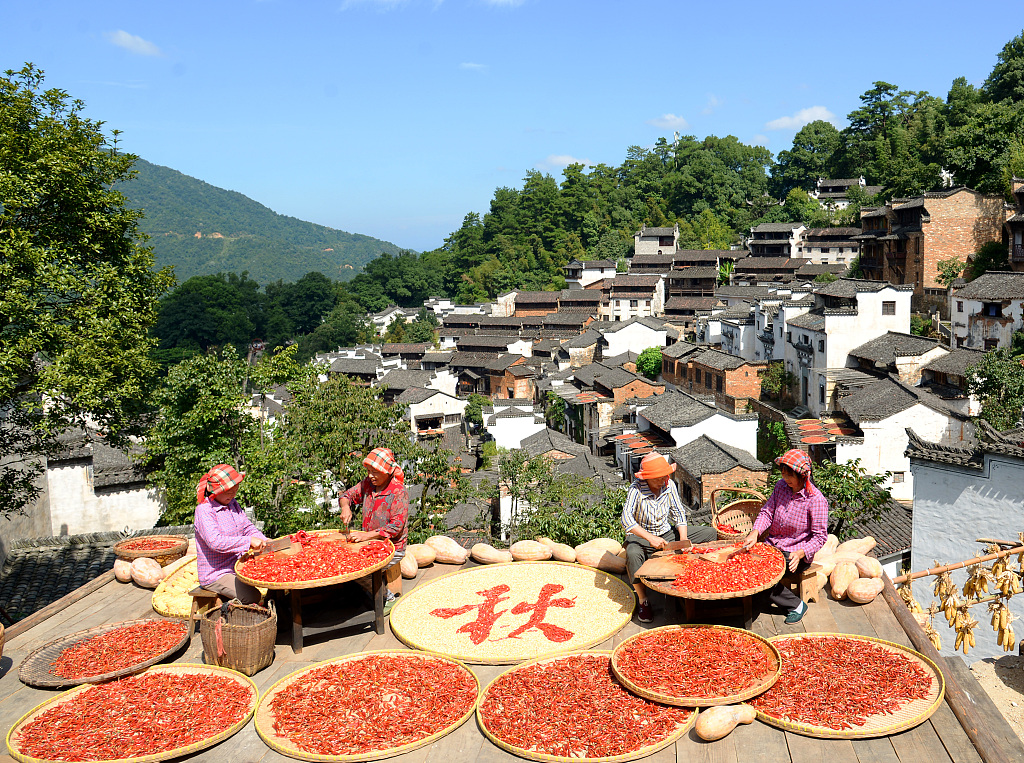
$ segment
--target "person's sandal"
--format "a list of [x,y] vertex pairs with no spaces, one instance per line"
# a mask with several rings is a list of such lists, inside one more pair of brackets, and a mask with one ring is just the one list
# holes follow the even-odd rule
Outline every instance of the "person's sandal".
[[801,601],[797,608],[788,614],[785,619],[785,624],[794,624],[801,621],[808,608],[806,603]]
[[396,597],[388,600],[384,603],[383,612],[383,616],[388,617],[398,599]]

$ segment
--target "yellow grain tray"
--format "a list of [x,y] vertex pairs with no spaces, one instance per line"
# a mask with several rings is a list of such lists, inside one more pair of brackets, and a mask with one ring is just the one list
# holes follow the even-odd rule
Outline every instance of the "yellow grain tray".
[[[256,731],[266,744],[279,753],[306,761],[370,761],[399,755],[430,744],[461,726],[474,712],[479,691],[479,683],[476,677],[464,664],[441,655],[403,650],[358,653],[315,664],[287,676],[276,683],[261,698],[255,717]],[[408,721],[411,709],[431,709],[445,699],[452,702],[451,713],[458,713],[454,720],[443,727],[395,746],[378,748],[352,754],[328,754],[304,749],[298,741],[279,731],[273,707],[275,698],[305,676],[322,668],[338,665],[338,683],[325,685],[324,690],[332,693],[344,691],[345,670],[354,670],[357,664],[370,659],[384,658],[380,665],[386,666],[393,660],[393,671],[378,667],[379,683],[375,682],[372,689],[362,686],[358,687],[359,711],[346,716],[326,717],[317,706],[306,723],[301,724],[304,731],[312,731],[317,722],[329,731],[328,737],[337,740],[349,740],[356,736],[363,737],[376,730],[393,729],[400,723]],[[426,681],[417,687],[423,696],[410,696],[407,686],[402,685],[402,672],[416,667],[421,663],[430,666],[434,681],[439,673],[434,665],[442,663],[467,680],[467,690],[462,698]]]
[[[178,664],[152,667],[135,677],[157,674],[195,674],[225,676],[235,682],[241,690],[249,694],[249,710],[242,719],[214,735],[190,744],[152,754],[131,757],[102,760],[98,763],[152,763],[192,754],[213,746],[231,737],[245,726],[257,706],[258,692],[256,686],[249,678],[235,671],[214,666],[190,664]],[[80,693],[101,689],[115,684],[107,684],[99,687],[88,685],[79,686],[45,701],[24,715],[12,726],[7,736],[7,749],[15,759],[24,763],[49,763],[58,759],[32,757],[18,749],[22,731],[26,726],[48,710],[75,699]],[[180,713],[172,721],[178,725],[186,723]],[[204,712],[209,708],[194,708],[195,712]],[[63,732],[61,738],[66,739],[71,732]]]
[[[914,727],[925,721],[936,711],[944,696],[944,680],[941,672],[935,664],[923,655],[904,646],[872,637],[834,633],[806,633],[772,637],[769,641],[783,652],[782,675],[773,688],[749,702],[757,711],[757,718],[773,726],[811,737],[831,739],[849,739],[888,736]],[[900,655],[918,666],[931,677],[931,685],[926,697],[907,702],[891,713],[878,713],[866,717],[864,724],[848,729],[836,729],[767,714],[761,701],[771,697],[772,691],[786,688],[787,664],[783,647],[788,642],[801,639],[840,639],[837,645],[855,659],[859,644],[869,644]],[[865,676],[863,663],[854,661],[850,667],[861,676]],[[829,697],[828,689],[822,688],[816,691],[821,696]],[[805,702],[807,696],[806,692],[798,692]]]
[[401,597],[390,614],[391,631],[402,641],[415,648],[440,653],[474,664],[511,664],[593,646],[614,635],[631,620],[635,598],[632,589],[619,578],[594,568],[568,563],[540,561],[487,565],[449,574],[417,586],[411,593]]
[[166,616],[187,619],[190,615],[192,600],[188,592],[198,585],[197,556],[191,555],[178,560],[165,568],[165,577],[157,586],[153,593],[151,601],[153,609],[160,614]]
[[[632,694],[616,682],[610,671],[609,652],[582,652],[529,662],[506,671],[488,685],[478,703],[477,718],[480,729],[492,743],[517,756],[547,763],[618,763],[639,759],[671,745],[686,733],[696,720],[698,710],[660,705]],[[600,748],[612,733],[623,739],[612,742],[613,750]],[[596,659],[600,668],[596,679],[588,668]],[[643,740],[643,745],[630,749],[627,740]],[[639,721],[636,716],[641,710],[654,716]],[[554,723],[560,727],[544,729]]]

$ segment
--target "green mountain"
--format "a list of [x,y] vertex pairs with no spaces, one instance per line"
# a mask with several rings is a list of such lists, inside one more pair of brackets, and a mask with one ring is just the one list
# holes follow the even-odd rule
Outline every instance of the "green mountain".
[[347,280],[359,272],[365,264],[384,252],[394,255],[403,250],[394,244],[363,235],[348,233],[279,214],[239,193],[221,189],[168,168],[139,159],[136,164],[137,177],[119,188],[132,206],[145,212],[139,227],[150,235],[158,267],[172,265],[179,283],[195,275],[248,271],[249,276],[261,285],[280,280],[293,283],[310,271],[318,271],[335,280]]

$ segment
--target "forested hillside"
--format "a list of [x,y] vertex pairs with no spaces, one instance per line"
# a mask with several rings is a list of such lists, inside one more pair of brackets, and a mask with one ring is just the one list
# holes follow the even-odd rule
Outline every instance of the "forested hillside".
[[240,193],[221,189],[173,170],[140,159],[136,162],[137,178],[118,187],[132,205],[146,213],[139,227],[150,235],[158,266],[173,265],[179,283],[195,275],[247,271],[261,285],[280,280],[295,282],[308,272],[318,271],[335,280],[348,280],[361,270],[364,265],[383,252],[395,254],[401,250],[393,244],[367,236],[341,231],[278,214]]

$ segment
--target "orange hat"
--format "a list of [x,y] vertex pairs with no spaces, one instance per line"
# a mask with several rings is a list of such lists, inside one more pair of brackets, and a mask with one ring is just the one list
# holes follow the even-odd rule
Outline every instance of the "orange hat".
[[641,461],[640,470],[636,472],[636,476],[642,479],[652,479],[669,475],[673,473],[677,467],[675,463],[670,464],[665,457],[658,453],[653,452],[643,457]]

